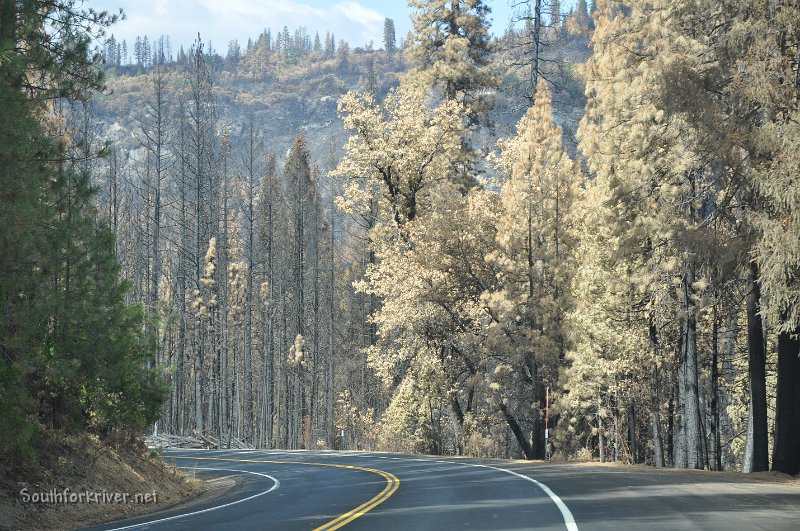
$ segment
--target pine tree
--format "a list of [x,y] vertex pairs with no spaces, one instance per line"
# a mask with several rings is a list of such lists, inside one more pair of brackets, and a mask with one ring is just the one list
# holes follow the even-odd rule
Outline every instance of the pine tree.
[[260,285],[259,294],[260,298],[259,313],[261,333],[261,339],[258,345],[260,353],[262,372],[258,390],[260,407],[258,417],[258,444],[262,447],[273,447],[273,428],[275,369],[273,348],[275,327],[274,309],[277,259],[275,229],[278,216],[278,207],[281,203],[281,188],[274,154],[269,153],[261,180],[258,204],[258,237],[257,256],[259,274],[258,281]]
[[284,26],[283,31],[279,34],[280,39],[282,56],[285,59],[294,53],[293,44],[289,30],[288,26]]
[[467,107],[470,125],[478,124],[492,105],[483,93],[497,86],[497,79],[489,65],[490,42],[488,28],[488,16],[491,10],[480,0],[411,0],[409,5],[416,10],[412,18],[414,29],[409,45],[409,57],[418,66],[410,75],[423,77],[431,87],[440,88],[445,99],[459,101]]
[[[720,172],[707,162],[716,159],[723,166],[729,163],[724,146],[716,139],[722,134],[725,110],[718,104],[713,88],[721,78],[705,59],[711,53],[709,38],[714,18],[703,16],[705,11],[689,4],[656,0],[645,2],[614,2],[613,7],[601,4],[597,28],[592,39],[594,54],[584,70],[590,100],[579,130],[581,147],[600,186],[605,186],[614,211],[614,237],[621,238],[617,260],[623,262],[637,286],[633,291],[643,307],[650,308],[658,329],[669,328],[677,339],[674,346],[681,356],[678,377],[681,409],[676,466],[705,467],[701,424],[698,349],[698,338],[709,332],[703,329],[709,271],[719,266],[709,248],[716,247],[720,232],[711,230],[712,220],[725,219],[715,207],[734,185],[725,177],[736,173]],[[647,337],[647,319],[638,319],[642,337]],[[684,28],[697,27],[690,34]],[[713,226],[724,227],[722,221]]]
[[577,5],[577,17],[582,21],[587,21],[589,16],[586,0],[578,0]]
[[350,48],[348,43],[344,40],[340,40],[337,47],[336,52],[336,57],[339,71],[342,73],[346,73],[350,68]]
[[[220,204],[216,147],[217,143],[213,135],[216,117],[210,76],[206,62],[203,43],[199,36],[190,51],[190,68],[186,71],[188,89],[184,106],[186,135],[185,150],[180,156],[185,160],[188,185],[190,193],[188,203],[190,226],[185,243],[193,269],[189,274],[189,291],[199,290],[203,273],[203,257],[209,240],[219,233],[214,211]],[[213,423],[203,410],[204,406],[209,407],[210,389],[204,385],[205,379],[210,377],[212,353],[206,331],[207,326],[195,321],[191,323],[191,370],[193,377],[192,397],[194,428],[197,433],[202,433]]]
[[[3,176],[0,192],[3,252],[0,270],[0,302],[4,316],[0,341],[4,354],[0,360],[0,378],[4,391],[0,400],[0,418],[5,428],[0,441],[0,452],[14,460],[32,458],[30,439],[37,427],[47,422],[55,427],[93,429],[105,435],[111,431],[140,430],[154,420],[164,393],[155,375],[146,366],[150,343],[141,330],[146,319],[140,307],[127,307],[123,299],[128,286],[120,280],[113,236],[91,203],[93,192],[88,176],[78,164],[70,164],[68,139],[61,134],[47,104],[56,98],[74,102],[103,87],[99,56],[89,55],[89,45],[103,36],[103,29],[118,17],[82,10],[70,2],[51,2],[46,5],[5,2],[0,17],[0,101],[6,118],[0,126],[0,166]],[[24,46],[21,42],[38,42],[40,46]]]
[[322,52],[322,48],[319,33],[320,32],[316,32],[315,34],[313,48],[313,52],[317,53],[321,53]]
[[[744,118],[737,128],[737,136],[748,155],[754,196],[748,205],[757,233],[752,253],[756,262],[751,264],[763,302],[759,309],[766,318],[768,328],[777,332],[777,373],[776,406],[772,469],[796,475],[800,470],[800,388],[797,383],[800,376],[800,344],[796,338],[800,328],[800,283],[797,279],[800,220],[796,180],[797,168],[797,103],[800,91],[797,84],[798,48],[795,27],[798,15],[797,6],[781,4],[754,10],[747,2],[734,2],[726,12],[730,14],[729,29],[721,42],[723,63],[733,74],[726,95]],[[766,444],[762,439],[760,464],[755,470],[766,468]]]
[[152,66],[152,59],[151,48],[149,40],[146,34],[141,41],[140,52],[141,66],[145,68]]
[[389,18],[385,18],[384,23],[383,40],[384,44],[384,48],[388,55],[392,56],[396,50],[396,43],[395,28],[394,21]]
[[557,30],[560,30],[562,22],[561,17],[561,5],[560,0],[551,0],[550,4],[551,6],[551,14],[550,25]]
[[[562,131],[552,123],[552,97],[547,83],[542,80],[539,85],[535,103],[518,125],[516,137],[502,143],[502,157],[499,164],[510,176],[500,194],[502,208],[497,227],[498,250],[487,258],[495,263],[498,273],[498,290],[485,296],[494,321],[492,333],[507,345],[506,355],[513,374],[525,374],[529,396],[523,403],[543,409],[545,385],[554,385],[557,378],[557,368],[565,356],[564,316],[569,307],[569,287],[574,268],[572,253],[575,247],[572,205],[583,178],[578,165],[568,157],[562,144]],[[544,426],[536,414],[532,425],[533,439],[531,446],[525,438],[518,441],[528,459],[544,457]],[[502,412],[515,436],[524,432],[514,425],[516,416],[522,416],[509,407]],[[498,386],[507,389],[515,384],[513,380],[498,377]]]
[[326,32],[325,43],[324,56],[326,59],[330,59],[334,57],[335,51],[335,38],[333,34]]

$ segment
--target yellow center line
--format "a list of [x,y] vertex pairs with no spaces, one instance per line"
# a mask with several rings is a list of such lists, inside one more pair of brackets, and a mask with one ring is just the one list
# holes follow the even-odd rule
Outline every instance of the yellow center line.
[[400,480],[392,474],[381,470],[351,465],[345,465],[329,463],[322,463],[298,461],[243,459],[212,457],[180,456],[164,456],[173,459],[187,459],[252,463],[284,464],[318,466],[362,471],[378,475],[385,479],[387,483],[383,490],[378,494],[360,505],[315,529],[313,531],[332,531],[340,528],[356,519],[387,500],[399,488]]

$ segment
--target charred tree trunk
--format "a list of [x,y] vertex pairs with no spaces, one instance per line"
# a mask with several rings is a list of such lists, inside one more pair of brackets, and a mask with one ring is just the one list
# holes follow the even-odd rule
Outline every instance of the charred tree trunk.
[[712,329],[712,349],[711,372],[711,402],[710,406],[711,412],[710,426],[711,434],[711,456],[709,465],[712,470],[722,470],[721,453],[720,420],[719,409],[719,388],[718,384],[719,376],[719,321],[715,305]]
[[654,356],[654,361],[651,373],[651,384],[650,388],[651,396],[651,424],[654,452],[653,461],[654,467],[665,467],[660,412],[659,383],[659,375],[657,362],[658,354],[658,336],[656,326],[651,322],[649,328],[650,341]]
[[529,442],[526,438],[522,429],[516,419],[508,410],[507,406],[501,403],[499,408],[522,450],[526,459],[531,460],[535,459],[534,451]]
[[775,426],[772,469],[778,471],[793,475],[800,473],[800,337],[800,327],[796,327],[793,334],[786,332],[781,333],[778,338],[778,359],[777,392]]
[[747,304],[748,361],[749,371],[750,399],[748,437],[747,445],[751,452],[746,452],[748,458],[743,464],[743,472],[767,471],[769,466],[768,453],[767,406],[766,395],[766,348],[763,323],[760,313],[760,290],[758,284],[758,271],[756,263],[751,261],[748,279],[750,287]]
[[682,379],[683,424],[685,433],[686,463],[686,467],[697,469],[704,467],[702,447],[702,437],[700,413],[698,374],[697,345],[697,325],[692,299],[694,295],[692,287],[695,281],[694,263],[686,262],[684,270],[684,280],[683,284],[684,294],[684,309],[687,314],[683,321],[682,340],[682,358],[683,362]]

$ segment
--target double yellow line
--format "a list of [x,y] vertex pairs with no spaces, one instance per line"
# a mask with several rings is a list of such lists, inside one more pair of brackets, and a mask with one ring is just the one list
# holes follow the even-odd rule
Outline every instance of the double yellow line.
[[[315,465],[358,470],[368,472],[382,476],[388,482],[380,493],[364,503],[331,521],[315,529],[314,531],[328,531],[338,529],[361,516],[386,500],[399,488],[400,481],[397,477],[390,473],[381,470],[354,466],[330,464],[314,463]],[[312,464],[310,463],[299,463],[302,464]]]
[[166,456],[172,459],[191,459],[209,461],[221,461],[247,463],[261,463],[318,466],[354,470],[376,474],[385,479],[387,483],[380,493],[358,506],[321,526],[314,529],[314,531],[332,531],[340,528],[358,518],[385,501],[399,488],[400,480],[392,474],[381,470],[349,465],[296,461],[220,458],[220,457],[174,456]]

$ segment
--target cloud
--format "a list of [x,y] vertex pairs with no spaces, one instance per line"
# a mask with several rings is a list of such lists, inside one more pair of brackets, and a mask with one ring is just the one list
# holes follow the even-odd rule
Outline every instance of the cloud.
[[290,1],[260,0],[200,0],[198,2],[212,12],[224,16],[233,14],[259,18],[265,13],[320,18],[325,18],[325,11],[318,9],[306,4]]
[[372,41],[379,47],[382,40],[384,14],[355,0],[346,0],[320,7],[301,1],[291,0],[96,0],[99,8],[113,10],[122,6],[127,15],[127,20],[109,29],[119,39],[126,39],[131,44],[137,36],[153,38],[163,35],[169,35],[175,49],[182,44],[186,48],[196,38],[198,31],[206,42],[211,41],[215,49],[223,53],[228,42],[235,39],[244,44],[249,37],[254,39],[265,29],[279,30],[286,26],[291,30],[304,26],[312,36],[317,31],[324,35],[327,30],[333,32],[337,39],[343,38],[356,48]]
[[349,0],[337,4],[333,6],[333,11],[343,17],[359,25],[360,27],[359,35],[365,42],[371,40],[377,42],[381,42],[383,22],[386,17],[382,14],[372,9],[366,7],[355,1]]
[[333,11],[337,12],[346,18],[365,26],[371,26],[375,24],[381,24],[385,18],[382,14],[372,9],[365,7],[357,2],[350,0],[333,5]]

